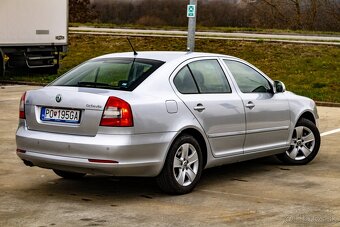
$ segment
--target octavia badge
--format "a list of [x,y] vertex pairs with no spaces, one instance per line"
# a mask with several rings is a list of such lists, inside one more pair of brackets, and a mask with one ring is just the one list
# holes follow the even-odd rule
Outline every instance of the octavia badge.
[[55,99],[57,103],[58,101],[58,103],[61,102],[62,98],[61,94],[58,94]]

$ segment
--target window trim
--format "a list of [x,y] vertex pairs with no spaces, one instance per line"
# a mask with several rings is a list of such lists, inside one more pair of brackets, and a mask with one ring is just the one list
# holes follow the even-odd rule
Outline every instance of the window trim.
[[[209,95],[210,94],[232,94],[233,92],[233,87],[232,87],[228,77],[218,57],[206,57],[202,58],[196,58],[190,59],[186,61],[179,65],[173,73],[174,76],[170,76],[170,80],[171,80],[174,87],[176,91],[183,95],[203,94]],[[210,60],[215,60],[220,67],[225,79],[227,84],[229,87],[230,91],[228,92],[206,92],[202,93],[193,74],[189,64],[200,61],[208,61]],[[198,93],[183,93],[179,91],[174,82],[175,79],[179,72],[186,67],[187,67],[194,82]]]
[[[227,72],[233,83],[233,84],[238,91],[243,94],[273,94],[274,92],[273,80],[268,77],[267,75],[257,68],[251,64],[245,61],[240,59],[226,58],[221,58],[221,60],[223,63]],[[226,62],[224,61],[231,61],[240,63],[249,67],[258,73],[267,81],[271,88],[271,92],[243,92],[238,85],[236,80],[233,74],[230,70]]]

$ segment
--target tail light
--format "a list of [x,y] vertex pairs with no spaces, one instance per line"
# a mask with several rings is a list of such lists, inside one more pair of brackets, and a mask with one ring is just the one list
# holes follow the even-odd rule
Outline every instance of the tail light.
[[101,126],[122,127],[132,127],[133,125],[133,117],[130,105],[125,101],[116,97],[110,96],[105,106],[101,120],[100,125]]
[[25,119],[25,105],[26,91],[22,96],[20,101],[19,110],[19,118],[21,119]]

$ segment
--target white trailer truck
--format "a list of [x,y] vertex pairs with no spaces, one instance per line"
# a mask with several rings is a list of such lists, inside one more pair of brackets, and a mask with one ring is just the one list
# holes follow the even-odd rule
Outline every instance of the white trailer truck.
[[27,67],[31,69],[38,68],[45,68],[51,73],[56,73],[59,67],[60,53],[67,51],[67,45],[68,39],[67,35],[68,29],[68,0],[0,0],[0,76],[4,75],[5,69],[7,68]]

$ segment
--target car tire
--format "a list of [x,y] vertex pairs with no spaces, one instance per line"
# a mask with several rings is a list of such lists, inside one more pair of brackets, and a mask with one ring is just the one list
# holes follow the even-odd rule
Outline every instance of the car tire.
[[72,179],[74,180],[83,178],[86,174],[87,173],[81,173],[71,172],[60,170],[53,169],[54,173],[63,178],[68,179]]
[[305,119],[300,119],[296,125],[291,139],[291,144],[288,150],[284,153],[277,155],[277,158],[281,161],[286,164],[295,165],[303,165],[308,163],[313,160],[316,156],[319,150],[321,142],[320,134],[318,129],[314,123],[309,120]]
[[171,194],[185,194],[191,192],[194,188],[200,179],[203,167],[203,163],[202,152],[199,144],[195,138],[189,135],[184,134],[178,137],[173,143],[169,151],[162,171],[156,180],[159,187],[165,192]]

